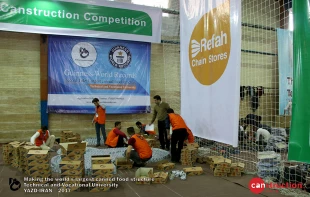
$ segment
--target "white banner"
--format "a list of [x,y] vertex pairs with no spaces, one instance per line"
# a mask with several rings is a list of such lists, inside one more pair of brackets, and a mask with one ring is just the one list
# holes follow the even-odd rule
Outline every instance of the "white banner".
[[181,113],[187,124],[192,131],[194,135],[200,137],[236,146],[238,145],[238,126],[240,91],[240,75],[241,53],[241,1],[239,0],[181,0],[180,10],[181,38]]

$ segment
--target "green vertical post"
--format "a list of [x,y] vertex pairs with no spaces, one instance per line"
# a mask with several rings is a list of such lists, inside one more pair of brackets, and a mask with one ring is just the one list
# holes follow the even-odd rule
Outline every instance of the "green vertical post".
[[310,163],[310,19],[309,15],[310,9],[310,5],[309,0],[294,0],[293,3],[294,28],[293,37],[293,48],[294,52],[293,56],[294,60],[293,79],[293,91],[292,110],[291,129],[290,133],[289,146],[288,159],[291,160],[303,162]]

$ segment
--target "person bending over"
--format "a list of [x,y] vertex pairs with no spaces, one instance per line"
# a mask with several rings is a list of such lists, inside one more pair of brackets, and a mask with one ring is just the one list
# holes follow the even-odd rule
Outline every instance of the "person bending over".
[[256,125],[252,125],[252,129],[255,133],[256,135],[255,139],[256,143],[257,144],[262,147],[264,147],[268,144],[269,138],[270,140],[271,135],[268,130],[260,128]]
[[146,162],[152,158],[152,150],[148,143],[145,139],[140,133],[137,134],[136,135],[134,130],[128,130],[128,134],[130,137],[130,139],[128,141],[128,146],[126,151],[125,152],[126,157],[129,161],[130,158],[133,162],[134,160],[134,166],[137,167],[144,167]]
[[106,140],[106,143],[105,143],[109,148],[124,147],[127,141],[127,137],[125,133],[120,130],[121,128],[121,122],[115,122],[115,128],[112,129],[109,133]]
[[188,127],[187,129],[187,136],[185,140],[186,143],[194,143],[194,136],[190,129]]
[[48,126],[42,126],[40,130],[39,130],[31,137],[30,142],[35,145],[39,147],[43,150],[55,151],[51,148],[53,148],[55,141],[55,137],[54,135],[50,135],[50,133],[47,127]]
[[[188,135],[187,130],[188,127],[187,127],[185,122],[181,116],[177,114],[175,114],[173,109],[170,108],[167,110],[168,116],[166,120],[166,128],[168,133],[170,133],[168,136],[168,139],[172,138],[171,139],[171,161],[174,162],[179,162],[181,158],[181,151],[183,147],[186,136]],[[172,135],[171,136],[170,130],[170,123],[172,127]],[[178,143],[178,147],[176,150],[176,146]]]
[[155,131],[147,131],[145,130],[146,126],[146,124],[142,124],[141,122],[137,121],[136,124],[137,128],[140,130],[140,134],[145,135],[143,134],[150,135],[155,135],[156,134]]

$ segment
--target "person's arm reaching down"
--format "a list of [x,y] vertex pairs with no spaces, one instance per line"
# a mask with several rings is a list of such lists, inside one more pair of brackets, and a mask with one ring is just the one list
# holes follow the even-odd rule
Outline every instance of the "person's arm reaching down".
[[155,108],[154,109],[152,120],[150,124],[149,125],[153,124],[157,116],[157,112]]
[[35,139],[39,137],[41,135],[39,134],[41,133],[37,132],[31,137],[30,142],[33,144],[35,144]]
[[118,129],[114,129],[113,132],[117,135],[121,136],[127,139],[127,138],[126,134],[121,131]]

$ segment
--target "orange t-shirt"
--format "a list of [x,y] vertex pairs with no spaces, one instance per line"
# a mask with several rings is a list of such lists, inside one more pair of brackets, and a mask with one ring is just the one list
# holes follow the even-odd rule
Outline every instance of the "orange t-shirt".
[[170,122],[172,126],[172,130],[181,129],[186,129],[187,127],[184,120],[183,119],[180,115],[172,113],[168,114]]
[[42,129],[41,129],[37,131],[40,133],[40,136],[35,139],[35,142],[36,146],[40,146],[44,143],[42,142],[46,142],[49,137],[49,133],[48,129],[44,135]]
[[96,113],[94,118],[95,122],[97,122],[99,124],[105,124],[106,118],[106,110],[99,105],[100,106],[96,107],[95,108]]
[[133,147],[137,152],[138,153],[140,158],[143,159],[147,159],[151,157],[152,155],[152,150],[148,143],[143,136],[136,134],[132,136],[130,140],[129,138],[128,145],[134,146]]
[[117,135],[114,131],[115,128],[113,129],[108,133],[107,138],[105,144],[109,146],[114,148],[115,147],[117,146],[117,142],[118,142],[119,135]]

